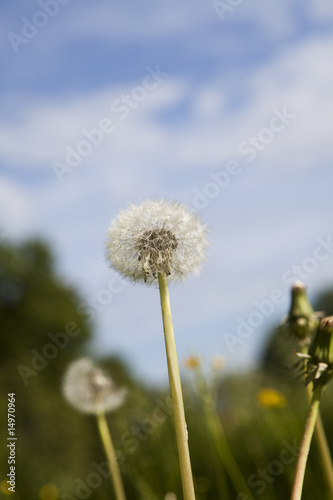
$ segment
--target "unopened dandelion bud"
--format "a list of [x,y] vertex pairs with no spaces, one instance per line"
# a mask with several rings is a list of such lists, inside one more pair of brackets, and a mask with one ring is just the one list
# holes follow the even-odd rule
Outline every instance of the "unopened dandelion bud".
[[290,310],[286,320],[284,324],[288,326],[288,332],[301,341],[307,343],[317,326],[318,326],[320,313],[314,312],[314,311],[308,299],[305,285],[299,281],[293,285],[291,292],[292,298]]
[[327,384],[333,377],[333,316],[329,317],[326,317],[322,319],[311,343],[308,354],[304,358],[306,378],[307,383],[312,381],[314,385],[314,389],[319,383],[323,386]]
[[309,349],[309,354],[313,363],[320,363],[318,362],[326,363],[333,366],[333,316],[329,316],[331,317],[326,317],[321,320],[319,327],[315,335],[312,343]]

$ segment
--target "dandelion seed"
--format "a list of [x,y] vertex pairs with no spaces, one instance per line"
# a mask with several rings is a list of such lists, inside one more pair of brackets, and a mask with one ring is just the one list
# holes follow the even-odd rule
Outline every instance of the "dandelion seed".
[[126,394],[126,389],[116,389],[112,380],[102,369],[94,365],[90,359],[83,358],[72,363],[69,367],[65,375],[63,385],[63,393],[68,402],[75,408],[84,413],[95,414],[99,433],[106,457],[110,467],[111,474],[110,476],[117,500],[126,500],[125,493],[114,447],[105,414],[108,411],[114,410],[120,406],[124,401]]
[[208,245],[206,238],[207,228],[200,222],[199,218],[184,206],[176,202],[145,200],[141,205],[131,205],[128,210],[120,212],[118,218],[111,223],[109,230],[106,244],[107,258],[111,266],[123,276],[135,281],[143,281],[149,284],[156,282],[159,273],[163,273],[171,280],[180,280],[191,274],[198,274],[201,266],[205,259],[205,255]]
[[171,395],[174,405],[174,418],[184,500],[195,500],[195,495],[188,444],[188,440],[179,369],[173,327],[168,288],[168,280],[181,280],[188,275],[197,274],[205,258],[205,254],[208,244],[206,239],[207,229],[200,221],[198,217],[181,204],[174,202],[147,200],[140,205],[131,205],[129,209],[120,213],[117,219],[111,223],[106,244],[107,258],[112,267],[123,276],[135,281],[143,281],[148,284],[158,283],[159,288]]
[[113,381],[103,370],[93,364],[91,360],[87,358],[83,358],[72,363],[69,367],[65,375],[63,385],[63,392],[66,399],[74,408],[84,413],[96,414],[100,412],[106,412],[114,410],[123,404],[127,392],[125,388],[119,389],[115,388]]

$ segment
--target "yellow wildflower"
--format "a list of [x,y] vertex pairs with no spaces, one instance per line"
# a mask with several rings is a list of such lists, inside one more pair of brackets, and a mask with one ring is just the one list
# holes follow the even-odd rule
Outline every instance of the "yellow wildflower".
[[269,408],[281,408],[285,406],[286,404],[286,399],[284,395],[280,392],[274,389],[267,387],[268,388],[263,388],[258,391],[257,396],[259,403],[263,406]]
[[188,356],[188,357],[184,359],[184,365],[187,369],[191,369],[193,370],[199,367],[201,363],[200,358],[197,356]]

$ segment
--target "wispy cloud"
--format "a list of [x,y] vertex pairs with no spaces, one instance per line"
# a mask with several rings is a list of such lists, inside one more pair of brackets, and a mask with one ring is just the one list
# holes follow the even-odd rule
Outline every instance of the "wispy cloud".
[[[79,2],[72,0],[16,55],[5,40],[0,49],[5,54],[6,80],[1,81],[3,113],[0,118],[2,179],[0,183],[0,228],[9,238],[38,233],[50,240],[59,259],[61,272],[80,286],[84,298],[93,297],[106,286],[110,275],[104,259],[104,236],[110,219],[130,202],[146,197],[176,198],[193,207],[194,190],[206,193],[207,203],[200,213],[211,229],[212,248],[200,279],[172,288],[180,352],[186,354],[190,346],[210,355],[213,348],[223,348],[222,333],[235,327],[235,316],[251,309],[253,300],[264,298],[273,288],[286,287],[281,281],[281,273],[310,254],[316,238],[331,231],[330,213],[326,207],[332,207],[328,177],[331,148],[330,130],[333,105],[331,58],[333,39],[329,29],[328,2],[309,0],[291,3],[287,0],[265,6],[261,1],[241,2],[222,22],[211,3],[171,1],[159,6],[148,0],[140,3]],[[147,350],[151,349],[151,360],[165,355],[157,339],[160,320],[146,313],[146,301],[158,300],[153,289],[143,290],[129,286],[96,316],[97,336],[96,349],[114,349],[135,359],[139,354],[138,365],[147,372]],[[56,162],[65,164],[69,148],[77,152],[80,143],[106,119],[112,121],[114,129],[103,137],[60,182],[51,166]],[[7,6],[6,15],[0,22],[5,32],[19,30],[22,16],[32,17],[39,3],[18,2],[15,9]],[[220,173],[232,159],[240,165],[240,173],[232,178],[226,187],[214,187],[212,173]],[[158,67],[168,75],[153,89],[141,89],[149,67]],[[327,260],[308,280],[316,291],[327,279],[331,263]],[[278,132],[269,128],[278,113],[294,116]],[[251,161],[240,145],[260,141]],[[133,93],[134,101],[120,114],[119,105]],[[260,344],[259,340],[239,354],[243,360]],[[278,307],[269,321],[274,322],[282,312]],[[264,323],[258,331],[258,340],[263,335],[268,323]],[[118,112],[111,108],[118,101]],[[127,314],[129,302],[133,313]]]

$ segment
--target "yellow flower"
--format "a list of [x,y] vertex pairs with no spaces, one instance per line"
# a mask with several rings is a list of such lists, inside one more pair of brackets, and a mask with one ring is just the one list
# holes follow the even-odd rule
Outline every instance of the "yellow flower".
[[50,484],[46,484],[40,489],[39,494],[39,498],[42,500],[55,500],[59,498],[59,493],[57,488],[54,484],[48,483]]
[[269,408],[281,408],[285,406],[286,404],[286,399],[284,395],[280,392],[268,387],[266,388],[262,388],[262,389],[258,391],[257,396],[259,403],[263,406]]
[[8,482],[7,484],[7,480],[3,480],[0,484],[0,490],[4,495],[8,495],[8,496],[13,494],[13,492],[9,490],[8,489],[9,485],[10,486]]
[[199,367],[201,363],[200,358],[197,356],[188,356],[188,357],[184,359],[184,366],[188,369],[193,369],[193,370]]

